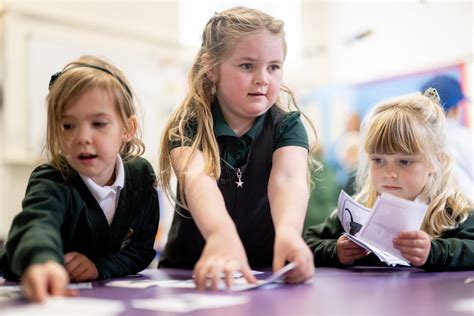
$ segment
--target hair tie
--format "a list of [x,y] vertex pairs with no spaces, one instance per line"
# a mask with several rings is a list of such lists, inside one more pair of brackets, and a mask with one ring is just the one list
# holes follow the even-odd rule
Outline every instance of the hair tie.
[[423,95],[427,97],[433,101],[439,104],[440,102],[440,97],[436,89],[432,87],[430,87],[426,89]]

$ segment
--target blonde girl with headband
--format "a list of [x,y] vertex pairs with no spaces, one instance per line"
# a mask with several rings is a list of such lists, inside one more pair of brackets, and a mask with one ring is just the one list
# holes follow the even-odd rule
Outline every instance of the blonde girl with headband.
[[[417,93],[405,95],[381,102],[372,111],[363,128],[362,144],[364,151],[364,156],[357,175],[358,193],[355,198],[367,207],[372,208],[377,197],[384,192],[410,200],[418,200],[428,205],[428,209],[420,230],[402,232],[393,240],[393,244],[412,265],[428,271],[474,270],[474,206],[471,201],[461,193],[454,180],[452,159],[446,152],[445,116],[439,102],[439,97],[435,89],[429,87],[424,95]],[[315,265],[343,267],[353,265],[377,265],[381,264],[377,258],[342,235],[343,229],[336,214],[334,212],[323,224],[308,228],[305,234],[305,239],[315,256]]]
[[255,9],[235,7],[216,14],[209,20],[204,29],[201,47],[192,66],[189,77],[190,89],[185,99],[167,123],[161,146],[160,170],[162,185],[169,194],[173,194],[169,183],[173,170],[177,176],[178,184],[176,210],[166,246],[160,257],[159,267],[194,269],[196,288],[217,287],[220,275],[224,275],[227,286],[231,286],[233,273],[240,270],[248,282],[256,281],[249,268],[273,267],[273,271],[279,270],[287,262],[293,262],[297,265],[286,277],[287,282],[303,282],[313,275],[312,256],[301,235],[309,194],[307,179],[309,149],[307,133],[300,118],[300,112],[286,109],[280,99],[280,91],[287,92],[292,100],[292,92],[282,85],[283,64],[286,54],[286,42],[284,37],[283,22]]
[[156,188],[156,177],[150,164],[140,156],[144,151],[144,146],[138,135],[135,101],[130,85],[122,72],[106,61],[92,56],[85,56],[66,65],[62,71],[52,76],[47,101],[47,138],[46,147],[50,162],[38,167],[32,172],[22,204],[22,210],[13,221],[2,258],[7,279],[21,278],[24,294],[29,300],[42,301],[48,295],[69,295],[74,294],[66,288],[69,280],[76,282],[123,276],[136,273],[147,267],[156,254],[153,246],[159,219],[159,208]]

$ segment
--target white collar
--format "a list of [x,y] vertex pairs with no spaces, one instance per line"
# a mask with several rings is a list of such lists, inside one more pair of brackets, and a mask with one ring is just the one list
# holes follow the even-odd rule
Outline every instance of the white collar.
[[117,157],[115,164],[115,176],[116,174],[115,180],[113,184],[109,186],[100,186],[93,180],[89,177],[83,175],[79,173],[79,174],[86,185],[98,202],[99,201],[103,200],[112,192],[117,193],[123,188],[124,184],[124,169],[123,162],[119,154]]

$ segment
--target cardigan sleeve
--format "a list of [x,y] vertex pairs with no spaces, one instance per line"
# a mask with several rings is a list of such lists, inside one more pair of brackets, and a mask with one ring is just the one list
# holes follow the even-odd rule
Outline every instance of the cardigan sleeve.
[[429,256],[426,263],[421,267],[428,271],[444,271],[467,270],[474,270],[474,214],[472,211],[468,218],[456,228],[448,231],[438,238],[434,238],[431,242],[431,247]]
[[313,253],[315,266],[322,266],[343,267],[338,258],[336,248],[336,242],[343,232],[343,228],[341,225],[336,211],[334,211],[325,221],[324,223],[310,227],[305,231],[304,238],[305,241],[308,245]]
[[44,166],[36,168],[31,175],[28,184],[25,196],[22,202],[22,211],[16,215],[12,223],[8,236],[5,248],[6,264],[6,269],[11,271],[16,277],[20,277],[28,266],[34,263],[42,263],[49,260],[53,260],[63,264],[63,247],[60,229],[64,219],[66,206],[70,200],[67,189],[58,182],[52,175],[55,174],[50,167]]

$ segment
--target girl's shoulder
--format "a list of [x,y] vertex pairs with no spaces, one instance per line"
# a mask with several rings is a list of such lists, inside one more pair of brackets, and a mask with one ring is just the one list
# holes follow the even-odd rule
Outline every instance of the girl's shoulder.
[[136,172],[154,172],[153,168],[150,162],[145,158],[138,156],[137,157],[133,157],[125,159],[123,159],[124,167],[128,167],[131,171]]
[[288,111],[278,106],[274,105],[270,109],[267,113],[268,116],[272,119],[275,124],[286,125],[293,125],[297,123],[301,122],[301,112],[299,111]]
[[36,167],[32,172],[30,176],[30,180],[33,179],[38,179],[40,178],[49,179],[56,182],[64,182],[65,180],[63,173],[48,163],[46,163]]
[[301,114],[301,111],[297,110],[290,110],[282,107],[278,105],[275,104],[266,112],[275,115],[282,116],[280,117],[285,117],[289,115],[297,115]]
[[151,183],[154,187],[156,184],[156,175],[154,170],[150,162],[146,159],[142,157],[135,157],[123,160],[125,172],[125,176],[129,178],[129,179],[135,187],[136,185],[141,186],[144,182]]
[[66,173],[61,171],[50,164],[43,164],[36,167],[32,172],[29,178],[26,191],[31,194],[50,195],[61,194],[69,195],[73,188],[77,188],[80,177],[70,166]]

